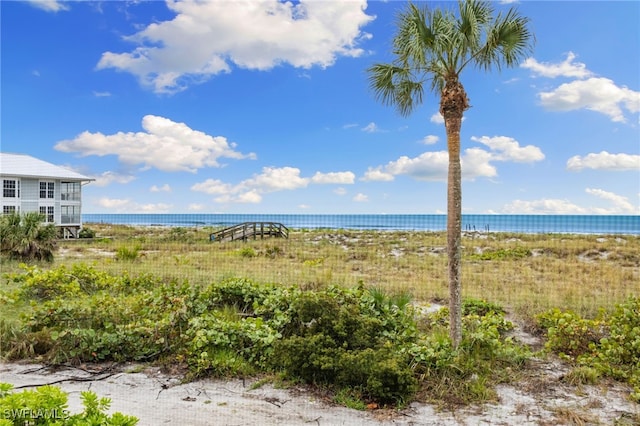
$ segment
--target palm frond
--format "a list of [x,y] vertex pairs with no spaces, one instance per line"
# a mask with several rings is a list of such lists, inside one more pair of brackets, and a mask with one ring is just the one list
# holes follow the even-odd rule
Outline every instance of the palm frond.
[[385,105],[391,105],[396,107],[401,115],[407,116],[413,111],[414,107],[422,102],[423,92],[423,85],[421,81],[414,79],[410,69],[391,64],[375,64],[368,69],[370,86],[374,91],[376,98]]

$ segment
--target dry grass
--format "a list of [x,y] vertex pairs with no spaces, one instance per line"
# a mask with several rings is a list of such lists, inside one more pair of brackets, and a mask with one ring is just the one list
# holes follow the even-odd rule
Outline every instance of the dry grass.
[[[448,298],[447,277],[446,237],[445,233],[328,230],[292,231],[288,240],[272,239],[222,243],[209,241],[210,228],[191,228],[137,227],[96,224],[89,224],[99,237],[92,240],[61,241],[52,267],[84,261],[108,272],[152,273],[169,279],[186,280],[196,285],[231,277],[244,277],[260,282],[271,282],[308,288],[317,288],[332,284],[352,286],[362,282],[367,286],[383,288],[388,292],[410,292],[415,299],[425,301],[441,300]],[[463,295],[501,304],[523,320],[530,320],[534,314],[553,307],[573,310],[586,317],[594,317],[600,308],[606,310],[640,292],[640,236],[544,235],[496,234],[467,234],[463,239]],[[121,247],[140,248],[138,258],[133,261],[116,260],[116,254]],[[2,265],[3,272],[17,271],[17,265],[5,261]],[[524,256],[509,256],[525,252]]]

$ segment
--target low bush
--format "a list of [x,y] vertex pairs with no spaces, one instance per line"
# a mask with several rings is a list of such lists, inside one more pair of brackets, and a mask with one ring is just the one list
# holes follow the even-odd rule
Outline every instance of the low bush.
[[121,261],[133,261],[137,260],[140,254],[141,247],[138,245],[132,247],[126,246],[122,246],[117,249],[115,259]]
[[[33,302],[19,322],[1,327],[5,352],[15,357],[30,356],[57,363],[139,360],[182,364],[189,369],[189,378],[208,376],[245,376],[263,372],[281,373],[282,378],[316,384],[334,391],[351,389],[350,396],[358,395],[364,403],[401,405],[411,401],[420,387],[434,397],[461,403],[490,398],[493,384],[510,379],[504,370],[521,368],[529,353],[505,336],[511,326],[500,307],[481,300],[469,300],[464,303],[464,339],[457,351],[453,349],[447,333],[448,313],[446,307],[417,324],[417,315],[406,293],[388,294],[379,289],[330,287],[312,291],[256,283],[245,279],[229,279],[204,286],[193,286],[187,282],[165,281],[150,275],[108,275],[82,263],[69,267],[60,267],[46,271],[24,266],[24,272],[8,276],[17,290],[0,298],[0,304]],[[453,389],[454,399],[437,389]]]
[[96,232],[92,229],[88,227],[83,227],[80,231],[78,235],[79,238],[84,239],[88,239],[95,238],[96,236]]
[[[585,319],[569,311],[552,310],[537,316],[538,325],[547,336],[546,349],[550,352],[557,353],[575,364],[575,376],[585,376],[584,381],[591,381],[600,376],[608,377],[628,383],[632,386],[631,399],[640,402],[640,297],[631,297],[624,303],[618,305],[611,314],[601,313],[597,319]],[[596,371],[588,371],[580,368],[587,367]]]
[[58,387],[52,386],[44,386],[20,392],[13,392],[13,385],[5,383],[0,383],[0,426],[22,426],[35,425],[68,426],[94,425],[111,426],[135,426],[138,422],[138,418],[117,412],[111,415],[107,414],[111,403],[110,398],[99,398],[94,392],[88,391],[81,392],[81,400],[84,407],[83,413],[71,414],[68,409],[68,395]]

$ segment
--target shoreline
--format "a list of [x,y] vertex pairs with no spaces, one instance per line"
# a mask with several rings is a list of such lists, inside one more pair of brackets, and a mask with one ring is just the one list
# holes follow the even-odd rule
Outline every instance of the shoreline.
[[[462,229],[462,236],[467,237],[495,235],[520,235],[579,236],[610,237],[640,237],[640,229],[636,232],[597,232],[561,231],[522,231],[500,230],[477,230]],[[341,228],[320,226],[318,227],[296,227],[284,225],[292,231],[299,232],[320,232],[324,231],[329,232],[368,232],[391,233],[400,233],[407,232],[441,234],[446,233],[446,229],[426,229],[404,228],[374,228],[362,226],[356,227]],[[84,221],[82,227],[101,226],[117,226],[128,227],[136,229],[169,229],[176,228],[201,229],[209,228],[217,230],[236,225],[237,223],[230,224],[204,223],[189,224],[145,223],[122,223],[104,222]]]

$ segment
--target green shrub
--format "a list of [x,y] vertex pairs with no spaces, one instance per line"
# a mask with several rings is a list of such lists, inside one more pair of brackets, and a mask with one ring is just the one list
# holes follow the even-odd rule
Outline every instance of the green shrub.
[[70,426],[93,425],[116,426],[135,426],[138,422],[138,418],[117,412],[111,415],[107,414],[111,402],[109,398],[100,398],[94,393],[90,391],[81,391],[81,398],[84,409],[81,413],[72,415],[68,409],[68,395],[58,387],[52,386],[37,387],[33,390],[26,390],[17,393],[12,391],[13,385],[5,383],[0,383],[0,425],[11,425],[22,426],[33,425]]
[[36,212],[29,212],[22,214],[16,213],[0,215],[0,253],[14,259],[25,261],[45,261],[49,262],[53,261],[54,256],[53,254],[56,249],[57,229],[53,224],[44,224],[44,216]]
[[480,254],[472,254],[468,256],[470,260],[502,260],[509,259],[513,260],[520,259],[531,256],[531,251],[524,247],[517,247],[512,249],[501,249],[486,251]]
[[[576,364],[575,372],[570,379],[591,381],[600,376],[610,377],[630,384],[633,389],[630,395],[631,399],[640,402],[640,297],[631,297],[625,302],[616,306],[615,310],[608,316],[602,314],[599,318],[592,320],[584,319],[572,312],[565,312],[555,309],[537,316],[538,324],[548,337],[545,346],[548,350],[568,358]],[[589,368],[596,371],[587,370],[583,368]]]
[[257,256],[257,252],[251,247],[244,247],[238,251],[239,255],[244,258],[252,258]]
[[141,247],[137,245],[132,247],[124,246],[119,247],[116,251],[116,260],[123,261],[134,261],[138,259],[140,252]]
[[[292,303],[292,320],[286,330],[284,338],[275,342],[275,353],[272,359],[274,368],[283,370],[290,376],[299,378],[307,382],[333,385],[341,388],[346,386],[358,388],[369,398],[385,403],[402,403],[410,399],[418,386],[408,363],[408,357],[395,349],[389,338],[394,336],[393,326],[389,327],[391,333],[385,333],[385,322],[366,311],[367,305],[361,303],[362,292],[340,292],[334,288],[325,293],[315,293],[303,294]],[[394,318],[388,318],[390,324]]]
[[87,227],[83,227],[80,231],[78,235],[78,237],[82,239],[86,239],[95,238],[96,236],[96,232],[92,229]]
[[558,353],[560,356],[574,360],[579,356],[588,353],[591,349],[592,345],[598,343],[601,338],[604,337],[603,324],[601,321],[584,319],[572,311],[562,311],[558,309],[554,309],[538,315],[536,318],[540,327],[545,330],[547,339],[545,346],[547,350]]

